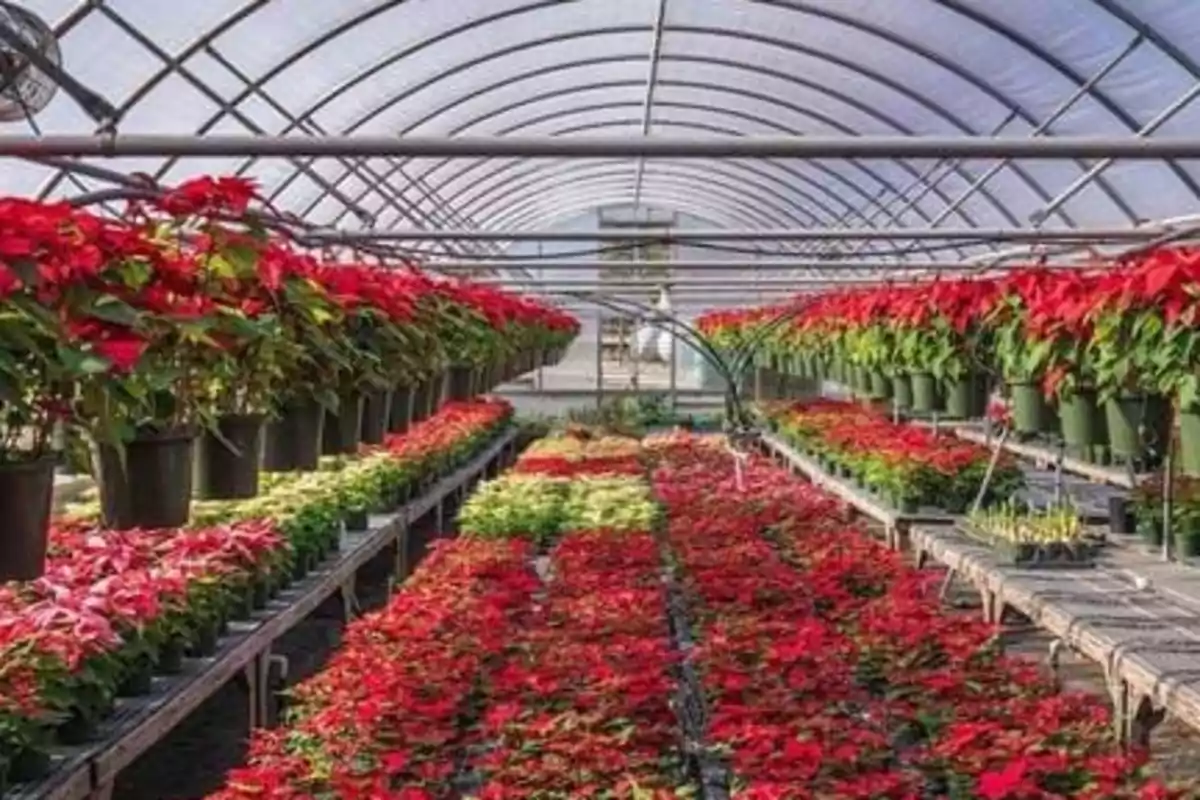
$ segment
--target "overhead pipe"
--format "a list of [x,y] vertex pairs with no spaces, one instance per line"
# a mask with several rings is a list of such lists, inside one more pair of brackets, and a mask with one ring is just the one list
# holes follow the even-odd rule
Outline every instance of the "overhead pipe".
[[1035,138],[996,137],[888,136],[825,137],[806,136],[602,138],[598,137],[444,137],[221,135],[120,134],[112,135],[0,135],[0,155],[24,157],[53,156],[124,157],[404,157],[421,158],[460,157],[533,158],[655,158],[940,159],[1022,159],[1033,160],[1100,159],[1161,160],[1200,158],[1200,137],[1071,136]]

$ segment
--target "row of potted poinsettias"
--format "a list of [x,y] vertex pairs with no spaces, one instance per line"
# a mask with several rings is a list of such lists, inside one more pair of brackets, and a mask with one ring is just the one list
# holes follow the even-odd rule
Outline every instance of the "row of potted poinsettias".
[[1075,455],[1091,460],[1113,458],[1152,466],[1167,452],[1171,405],[1179,411],[1184,467],[1200,474],[1200,350],[1196,346],[1200,276],[1200,251],[1171,247],[1143,254],[1130,263],[1083,269],[1029,268],[998,278],[943,280],[923,284],[889,285],[810,296],[776,308],[709,314],[700,323],[707,336],[729,352],[745,345],[758,351],[760,364],[852,386],[858,393],[922,413],[941,411],[958,418],[983,416],[989,390],[1000,389],[1011,399],[1018,433],[1060,435]]
[[0,377],[8,388],[0,431],[0,509],[35,503],[39,514],[7,515],[0,550],[0,577],[31,578],[40,573],[53,470],[61,435],[99,480],[106,528],[169,527],[186,523],[191,497],[229,499],[255,496],[260,471],[314,470],[320,455],[352,452],[433,412],[445,399],[463,400],[521,372],[556,360],[578,330],[574,319],[555,308],[486,286],[436,279],[406,264],[382,265],[323,260],[264,229],[254,210],[255,186],[240,179],[200,178],[179,187],[158,201],[133,205],[122,218],[101,218],[67,205],[0,198],[0,348]]
[[862,530],[846,527],[833,499],[755,456],[739,482],[727,451],[691,441],[660,451],[653,485],[666,510],[667,536],[688,601],[697,643],[693,656],[707,696],[707,744],[729,772],[735,797],[787,800],[808,798],[953,797],[1005,800],[1039,797],[1112,798],[1194,798],[1194,790],[1171,791],[1143,772],[1144,754],[1123,752],[1112,739],[1106,713],[1093,695],[1056,692],[1031,661],[1001,656],[990,644],[996,630],[975,617],[943,612],[928,580]]
[[[764,405],[762,410],[769,424],[792,445],[820,462],[829,472],[855,481],[901,511],[909,514],[923,507],[939,508],[954,514],[965,513],[975,500],[993,454],[988,449],[946,433],[936,433],[930,429],[892,421],[882,414],[856,403],[836,400],[818,400]],[[994,468],[982,505],[987,506],[1007,500],[1024,485],[1023,473],[1013,457],[1002,453]]]
[[[611,484],[598,489],[598,463],[631,458],[628,440],[583,444],[553,439],[535,447],[520,460],[522,480],[544,480],[590,487],[593,510],[556,512],[556,543],[538,559],[540,531],[523,528],[471,532],[439,547],[382,611],[353,624],[347,642],[326,670],[297,689],[298,705],[285,729],[262,734],[253,741],[249,767],[232,772],[220,800],[292,794],[353,796],[374,791],[407,798],[476,797],[672,797],[681,780],[675,714],[670,705],[675,659],[669,635],[658,542],[643,524],[585,530],[572,523],[612,515]],[[646,481],[620,466],[613,480],[623,481],[619,493],[630,502],[632,483],[640,484],[642,503],[649,497]]]
[[49,746],[85,741],[118,698],[150,692],[152,676],[180,672],[183,657],[212,655],[230,620],[245,619],[339,548],[342,526],[367,511],[386,512],[473,454],[508,423],[512,410],[500,401],[454,404],[360,458],[339,460],[322,471],[278,478],[259,499],[206,503],[192,527],[177,529],[106,531],[97,528],[98,504],[80,503],[52,529],[46,574],[34,581],[10,582],[0,589],[0,784],[33,781],[47,770]]

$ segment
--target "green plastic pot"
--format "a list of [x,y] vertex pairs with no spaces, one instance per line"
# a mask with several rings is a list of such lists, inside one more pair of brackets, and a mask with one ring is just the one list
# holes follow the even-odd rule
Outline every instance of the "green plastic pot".
[[1029,436],[1058,431],[1057,422],[1052,408],[1045,398],[1040,386],[1036,382],[1010,384],[1009,389],[1012,405],[1013,428],[1017,434]]
[[912,398],[912,409],[918,413],[932,413],[942,410],[938,381],[930,373],[916,373],[911,376]]
[[1200,407],[1193,406],[1179,411],[1179,449],[1182,473],[1193,476],[1200,476]]
[[1159,395],[1125,394],[1106,401],[1104,409],[1111,453],[1119,459],[1147,466],[1153,466],[1162,460],[1170,434],[1170,407],[1165,397]]
[[1060,418],[1062,435],[1068,449],[1073,454],[1090,461],[1095,460],[1095,448],[1107,446],[1107,435],[1104,416],[1099,409],[1095,390],[1086,389],[1060,400]]
[[893,392],[892,396],[895,406],[901,410],[907,410],[911,408],[913,404],[913,396],[911,378],[907,375],[898,375],[891,378]]
[[874,370],[869,372],[869,394],[872,399],[883,400],[891,399],[893,395],[893,390],[892,379],[880,371]]
[[988,394],[986,380],[981,375],[973,374],[958,380],[947,380],[944,384],[945,405],[948,417],[958,419],[971,419],[983,417],[986,412]]

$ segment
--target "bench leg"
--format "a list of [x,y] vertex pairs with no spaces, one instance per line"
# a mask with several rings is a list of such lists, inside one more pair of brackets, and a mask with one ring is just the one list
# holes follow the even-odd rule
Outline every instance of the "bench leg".
[[393,586],[404,581],[409,574],[408,551],[411,526],[405,524],[398,532],[395,542],[395,553],[393,567]]
[[1165,719],[1166,709],[1156,709],[1151,699],[1144,695],[1137,695],[1126,681],[1118,677],[1109,681],[1109,690],[1113,705],[1113,722],[1117,739],[1124,747],[1144,750],[1149,749],[1152,731]]
[[351,574],[339,588],[339,595],[342,603],[343,619],[347,623],[356,617],[360,609],[356,593],[356,582],[355,575]]

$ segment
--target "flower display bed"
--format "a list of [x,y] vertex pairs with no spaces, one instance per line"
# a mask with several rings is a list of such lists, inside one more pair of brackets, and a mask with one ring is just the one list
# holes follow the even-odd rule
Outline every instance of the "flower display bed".
[[709,744],[726,754],[738,798],[964,797],[983,798],[1066,797],[1113,798],[1194,796],[1194,792],[1171,795],[1156,782],[1138,776],[1139,755],[1123,755],[1111,740],[1105,712],[1090,695],[1055,692],[1031,662],[999,656],[989,645],[995,628],[941,609],[930,581],[864,533],[839,522],[829,497],[755,458],[747,468],[744,491],[739,491],[726,454],[692,440],[662,450],[653,484],[667,511],[668,533],[698,629],[697,666],[708,694]]
[[[396,542],[407,525],[479,472],[505,449],[513,433],[505,431],[510,409],[501,403],[457,404],[341,470],[304,477],[307,505],[296,507],[297,497],[264,497],[259,506],[228,505],[221,521],[179,530],[104,532],[77,518],[54,528],[48,573],[36,582],[8,585],[0,596],[4,697],[2,729],[10,782],[39,778],[38,769],[52,768],[49,778],[4,796],[79,798],[106,782],[245,665],[259,662],[272,641],[302,619],[386,545]],[[342,521],[362,499],[367,486],[393,503],[365,532],[343,532]],[[434,484],[407,506],[397,507],[399,485],[431,474]],[[347,481],[338,480],[361,471],[363,463],[377,466]],[[302,553],[311,553],[316,560],[299,560]]]
[[[768,421],[786,441],[822,465],[828,473],[851,480],[903,514],[915,514],[922,508],[939,508],[951,514],[964,514],[974,501],[993,455],[988,449],[944,433],[939,434],[922,427],[895,423],[877,412],[852,402],[821,400],[765,406],[763,411]],[[1002,454],[992,475],[983,505],[1008,500],[1024,483],[1023,474],[1012,456]]]
[[[1110,738],[1107,716],[1089,695],[1056,692],[1032,663],[997,654],[992,627],[941,609],[930,580],[841,519],[835,500],[757,457],[750,458],[740,483],[723,443],[683,435],[646,439],[638,458],[650,469],[662,525],[648,529],[558,530],[550,542],[531,530],[465,536],[443,545],[384,611],[358,621],[335,665],[297,690],[300,703],[284,729],[256,734],[250,766],[232,773],[218,800],[317,797],[480,798],[607,798],[734,797],[760,799],[953,797],[1006,800],[1030,797],[1191,798],[1141,775],[1142,755],[1123,753]],[[693,737],[675,696],[689,672],[701,689],[699,738]],[[720,767],[701,785],[685,768],[697,749]],[[560,461],[547,467],[559,482],[582,482]],[[668,619],[683,614],[686,636]]]

